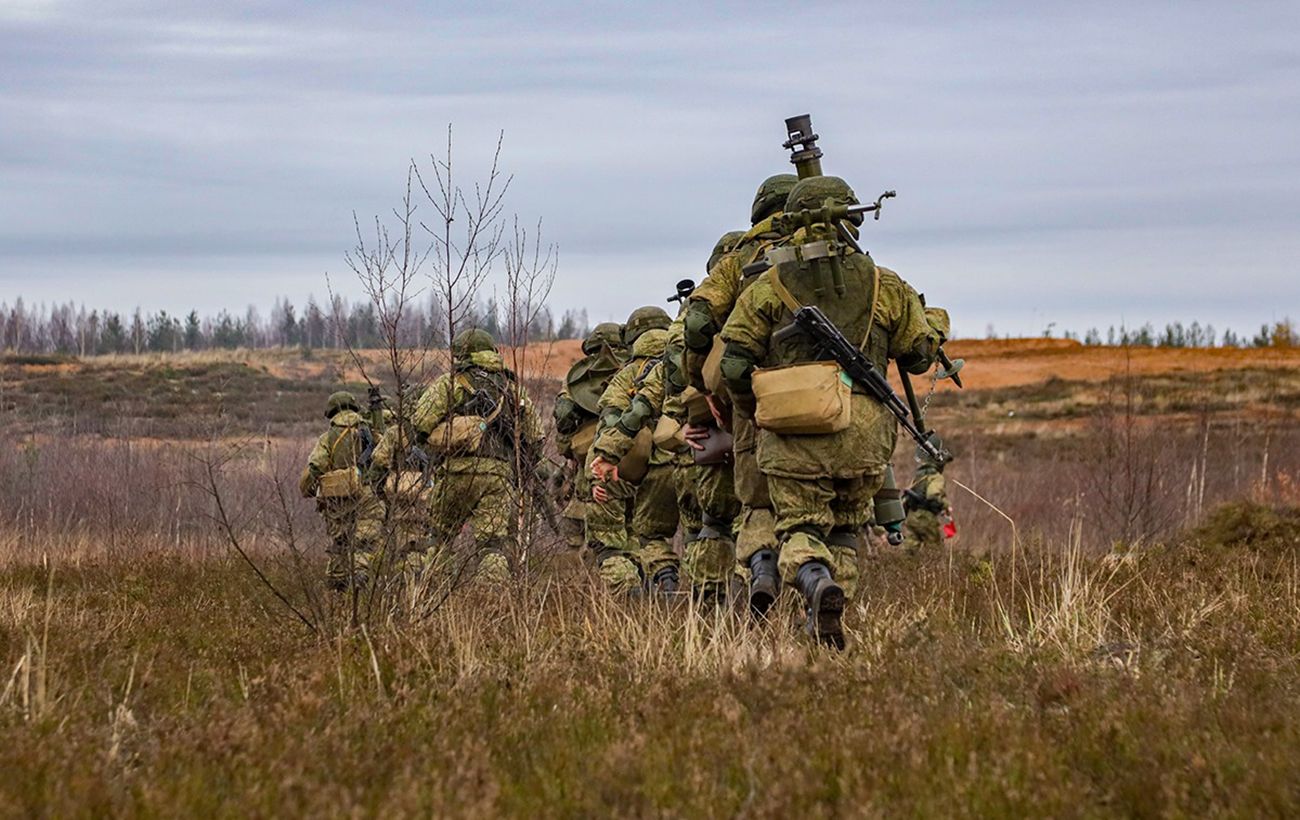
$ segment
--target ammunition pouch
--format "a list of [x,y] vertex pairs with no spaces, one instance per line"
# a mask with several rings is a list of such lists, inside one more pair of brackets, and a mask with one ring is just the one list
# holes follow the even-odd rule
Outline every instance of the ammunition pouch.
[[430,433],[426,445],[429,452],[444,455],[472,455],[479,450],[483,443],[488,426],[494,418],[478,416],[454,416],[435,427]]
[[655,447],[666,452],[679,454],[691,449],[683,435],[684,427],[678,420],[666,415],[661,415],[653,431],[652,441]]
[[321,475],[318,483],[317,497],[327,499],[352,498],[362,495],[363,485],[360,470],[355,467],[327,471]]
[[619,478],[633,484],[639,483],[649,471],[649,460],[653,450],[653,430],[647,427],[640,430],[635,437],[631,448],[618,464]]
[[686,412],[688,423],[695,426],[707,425],[713,422],[713,416],[706,396],[694,387],[689,387],[682,393],[682,399]]
[[593,419],[577,429],[569,439],[568,452],[561,454],[584,462],[594,442],[599,424],[598,420]]
[[725,352],[725,343],[720,336],[715,336],[711,348],[703,363],[702,370],[702,379],[707,392],[714,395],[722,394],[725,387],[724,376],[721,365]]
[[848,428],[851,420],[851,385],[836,362],[816,362],[754,371],[752,378],[753,391],[756,401],[755,423],[760,428],[784,435],[825,435],[840,432]]

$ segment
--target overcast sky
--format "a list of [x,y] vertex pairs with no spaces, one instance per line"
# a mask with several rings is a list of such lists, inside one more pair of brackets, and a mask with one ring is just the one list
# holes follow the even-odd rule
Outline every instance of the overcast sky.
[[1197,319],[1246,331],[1300,309],[1300,3],[966,3],[743,3],[418,3],[0,0],[0,300],[67,300],[120,309],[215,310],[325,294],[325,273],[341,286],[353,215],[383,213],[399,200],[407,161],[437,151],[454,123],[462,176],[481,174],[498,130],[505,132],[504,165],[515,177],[507,208],[529,222],[539,219],[562,256],[552,307],[586,306],[593,321],[621,317],[638,304],[663,301],[678,278],[702,276],[705,256],[721,232],[746,226],[752,192],[763,176],[788,170],[782,119],[809,111],[822,138],[826,171],[846,177],[865,201],[887,187],[899,191],[879,222],[867,222],[863,244],[953,314],[959,334],[1039,333],[1050,321],[1067,328]]

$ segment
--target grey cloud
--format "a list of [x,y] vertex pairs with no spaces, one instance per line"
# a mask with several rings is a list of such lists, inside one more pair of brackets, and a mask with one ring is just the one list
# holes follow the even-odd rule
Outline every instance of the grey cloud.
[[[894,186],[901,196],[866,234],[873,252],[952,307],[962,332],[978,333],[989,320],[1007,330],[1037,331],[1041,313],[1069,326],[1118,322],[1119,316],[1245,321],[1300,299],[1289,263],[1297,248],[1292,223],[1300,208],[1300,112],[1293,103],[1300,65],[1292,40],[1300,12],[1293,4],[1242,4],[1220,8],[1175,4],[906,5],[817,4],[820,13],[793,15],[787,3],[725,9],[693,4],[387,4],[27,3],[0,17],[0,278],[8,297],[92,293],[108,277],[120,285],[102,292],[117,307],[191,298],[203,309],[324,291],[324,270],[338,271],[351,238],[351,213],[385,213],[397,200],[407,158],[441,150],[447,122],[455,122],[462,173],[484,168],[497,128],[506,130],[505,165],[516,174],[510,205],[529,221],[540,215],[563,254],[556,306],[585,302],[601,318],[625,314],[634,302],[658,301],[681,274],[694,276],[717,235],[742,223],[756,181],[787,166],[779,146],[782,117],[811,110],[833,171],[850,179],[863,197]],[[1236,290],[1226,297],[1213,277],[1226,266],[1269,297]],[[214,273],[245,285],[195,282]]]

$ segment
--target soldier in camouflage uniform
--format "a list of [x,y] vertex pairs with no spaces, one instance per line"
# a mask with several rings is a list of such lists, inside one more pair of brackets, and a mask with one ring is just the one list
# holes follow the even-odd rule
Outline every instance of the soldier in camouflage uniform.
[[[636,435],[648,427],[656,429],[655,446],[657,451],[673,454],[670,467],[676,502],[673,532],[669,532],[665,514],[654,551],[661,561],[658,570],[650,574],[653,589],[664,594],[676,591],[679,580],[675,563],[664,557],[675,531],[680,528],[686,540],[686,552],[682,565],[693,592],[699,597],[717,599],[729,573],[732,559],[729,550],[719,557],[708,555],[697,535],[703,524],[696,491],[699,470],[684,439],[677,435],[661,439],[657,425],[666,416],[679,430],[685,424],[685,409],[681,401],[681,387],[684,381],[679,369],[682,343],[682,324],[680,319],[669,326],[665,356],[650,369],[627,408],[615,422],[603,430],[594,447],[593,471],[603,480],[617,477],[617,464],[632,448]],[[646,478],[652,482],[660,480],[660,468],[656,466]],[[660,489],[661,503],[668,502],[666,490]],[[642,491],[638,487],[638,509]]]
[[566,542],[571,548],[580,549],[586,544],[585,527],[587,510],[591,503],[591,488],[589,475],[585,468],[589,447],[578,453],[574,446],[575,435],[591,426],[594,439],[594,427],[598,421],[599,400],[609,382],[626,361],[626,349],[622,341],[622,327],[615,322],[598,324],[582,343],[583,358],[573,365],[566,376],[563,388],[557,396],[553,416],[555,425],[557,450],[565,461],[562,477],[565,494],[560,527]]
[[903,527],[905,535],[902,548],[915,552],[922,548],[939,548],[945,540],[944,517],[951,521],[951,512],[946,493],[945,481],[941,464],[937,464],[925,451],[918,448],[917,456],[919,464],[911,487],[902,494],[907,514]]
[[400,401],[400,414],[384,409],[386,426],[377,444],[366,476],[367,482],[385,503],[394,549],[392,554],[399,560],[409,558],[416,567],[428,548],[429,512],[432,496],[432,486],[429,477],[429,455],[418,445],[412,419],[415,402],[414,385],[408,385]]
[[[459,333],[452,344],[453,370],[439,378],[422,394],[411,417],[417,439],[434,461],[433,493],[430,502],[430,537],[435,550],[446,550],[467,522],[473,529],[479,577],[502,579],[510,573],[507,556],[516,506],[512,487],[516,466],[532,475],[540,459],[544,439],[540,421],[529,398],[513,372],[506,368],[490,334],[477,328]],[[478,444],[458,442],[457,423],[481,430]]]
[[[310,455],[300,480],[300,492],[305,499],[315,497],[318,511],[324,520],[330,541],[326,571],[327,582],[332,589],[344,590],[350,582],[361,588],[367,584],[377,563],[383,535],[384,508],[371,489],[359,479],[373,446],[372,435],[353,394],[341,391],[329,396],[325,413],[330,422],[329,430],[320,436]],[[353,470],[357,476],[354,488],[345,495],[322,495],[321,480],[324,474]]]
[[[833,577],[836,560],[832,545],[854,550],[895,445],[897,430],[893,417],[861,388],[852,385],[848,429],[824,435],[804,435],[758,430],[758,466],[767,477],[779,547],[778,567],[783,582],[794,585],[804,597],[808,632],[826,645],[843,647],[841,617],[845,602],[844,590]],[[914,291],[892,272],[876,266],[868,255],[842,243],[835,289],[827,286],[823,268],[799,260],[784,262],[764,273],[742,295],[721,333],[726,345],[721,367],[739,416],[753,418],[757,406],[752,382],[755,369],[815,362],[814,346],[804,333],[773,337],[793,322],[793,309],[816,303],[847,338],[862,343],[864,353],[882,373],[893,358],[908,372],[923,373],[933,364],[940,341]],[[834,204],[857,204],[856,196],[842,179],[818,176],[803,180],[790,192],[786,213],[822,206],[828,199]],[[830,230],[828,225],[816,232],[800,229],[789,241],[796,248]]]
[[[730,420],[734,437],[735,460],[733,465],[702,468],[700,496],[705,518],[704,540],[716,540],[731,549],[733,536],[736,568],[741,577],[747,579],[754,556],[758,556],[759,573],[751,585],[749,599],[752,612],[761,617],[777,595],[776,541],[767,484],[756,462],[756,430],[749,419],[739,414]],[[786,240],[774,226],[798,178],[791,174],[779,174],[765,179],[756,192],[751,209],[751,229],[733,240],[733,248],[712,262],[708,276],[694,292],[687,307],[685,368],[692,386],[707,392],[702,365],[741,294],[757,277],[745,277],[743,269]],[[723,417],[730,411],[730,397],[721,389],[711,399]]]
[[[677,524],[675,491],[672,486],[672,453],[652,452],[650,471],[637,486],[618,478],[594,481],[587,521],[587,544],[595,553],[595,563],[602,578],[612,591],[625,594],[641,587],[643,574],[650,578],[661,569],[676,567],[676,558],[662,536],[665,530],[670,541]],[[662,358],[666,344],[666,329],[670,323],[667,313],[657,307],[643,307],[633,311],[625,325],[624,341],[630,348],[631,358],[609,383],[599,402],[600,419],[597,436],[616,424],[654,365]],[[594,446],[585,469],[590,475],[597,454]],[[665,572],[664,582],[675,573]]]

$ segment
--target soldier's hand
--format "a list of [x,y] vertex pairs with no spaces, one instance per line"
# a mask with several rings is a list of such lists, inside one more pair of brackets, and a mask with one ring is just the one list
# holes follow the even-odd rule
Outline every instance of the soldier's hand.
[[688,445],[693,449],[702,451],[707,448],[703,442],[709,438],[711,434],[712,428],[707,426],[688,424],[683,429],[683,437]]
[[726,430],[730,430],[731,415],[730,408],[724,404],[713,395],[709,394],[706,398],[710,411],[719,429]]
[[592,492],[592,496],[595,501],[599,503],[603,503],[609,500],[610,497],[608,491],[603,486],[598,484],[599,485],[593,485]]
[[[617,464],[606,461],[603,456],[597,456],[592,465],[591,472],[593,478],[599,481],[615,481],[619,480],[618,468]],[[605,499],[596,499],[602,501]]]

